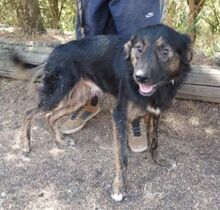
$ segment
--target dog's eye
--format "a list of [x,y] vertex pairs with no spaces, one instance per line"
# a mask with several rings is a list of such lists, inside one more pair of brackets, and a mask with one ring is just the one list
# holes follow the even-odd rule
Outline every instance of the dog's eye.
[[169,58],[171,54],[171,50],[169,46],[162,46],[159,50],[159,56],[161,60],[161,61],[166,62]]

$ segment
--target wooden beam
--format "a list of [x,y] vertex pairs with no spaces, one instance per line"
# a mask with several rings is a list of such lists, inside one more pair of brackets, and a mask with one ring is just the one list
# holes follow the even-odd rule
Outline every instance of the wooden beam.
[[[180,98],[213,102],[220,103],[220,68],[208,66],[203,66],[193,65],[192,70],[189,74],[187,79],[179,91],[178,90],[177,98]],[[12,45],[0,45],[0,76],[3,76],[11,78],[16,79],[28,80],[31,73],[24,75],[16,69],[15,65],[10,61],[10,51],[14,49]],[[24,60],[36,64],[40,64],[46,59],[53,48],[51,47],[29,47],[25,46],[21,47],[17,46],[15,48],[17,52],[21,55]]]
[[206,101],[211,102],[220,103],[220,87],[204,86],[200,85],[196,85],[190,84],[192,85],[186,84],[185,83],[179,91],[178,90],[177,98],[190,99],[195,100]]
[[201,66],[195,65],[193,66],[192,67],[192,71],[190,72],[188,77],[181,89],[178,91],[177,98],[180,98],[198,100],[212,102],[220,103],[220,68],[208,66]]
[[206,86],[220,86],[220,67],[219,69],[208,66],[204,66],[200,65],[201,66],[195,65],[192,66],[192,72],[191,70],[190,75],[188,78],[186,82],[186,84],[190,84]]

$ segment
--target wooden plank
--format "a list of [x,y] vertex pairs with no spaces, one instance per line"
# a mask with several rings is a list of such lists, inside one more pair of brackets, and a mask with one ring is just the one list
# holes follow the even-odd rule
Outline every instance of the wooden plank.
[[184,84],[180,90],[177,92],[181,93],[193,95],[204,96],[204,95],[207,96],[218,97],[220,98],[220,87],[203,86],[199,85],[194,85]]
[[[30,74],[25,74],[21,71],[17,69],[17,68],[11,60],[10,58],[11,52],[8,50],[4,49],[0,49],[0,76],[8,77],[10,78],[23,80],[27,80],[29,76],[33,74],[33,72],[30,72]],[[19,56],[20,54],[22,58],[23,59],[28,62],[30,62],[34,64],[39,64],[46,60],[47,56],[48,58],[49,53],[36,53],[30,52],[24,51],[26,52],[19,52]]]
[[48,54],[54,49],[55,45],[53,46],[30,46],[24,45],[18,44],[20,45],[13,44],[1,43],[0,41],[0,50],[15,51],[22,53],[23,52],[41,53]]
[[[25,60],[23,61],[27,61],[34,64],[39,64],[43,62],[47,58],[49,54],[41,53],[25,52],[20,53],[19,54],[22,58],[23,59]],[[10,57],[10,53],[6,50],[0,50],[0,63],[2,63],[11,62]]]
[[218,72],[220,69],[220,68],[211,66],[201,65],[194,65],[192,66],[193,68],[193,72],[196,73],[202,73],[200,72],[207,73],[211,73],[211,75],[213,71],[214,74],[218,73]]
[[220,103],[220,99],[218,98],[214,98],[210,96],[201,96],[203,97],[199,96],[186,94],[178,94],[177,93],[176,98],[183,99],[193,100],[200,101],[211,102],[216,103]]
[[213,102],[220,103],[220,85],[219,87],[205,86],[200,85],[184,84],[178,92],[177,97],[178,98],[192,99],[197,100]]
[[[13,62],[12,63],[10,57],[10,53],[8,50],[4,49],[0,49],[0,76],[2,76],[14,79],[23,80],[29,80],[32,74],[33,76],[34,72],[35,71],[30,71],[26,72],[22,71],[21,70],[17,68]],[[35,64],[40,64],[48,58],[49,53],[36,53],[24,51],[25,52],[21,51],[23,52],[19,52],[19,54],[25,62],[26,61]]]
[[193,66],[192,69],[192,71],[190,72],[188,77],[185,83],[190,84],[202,85],[207,86],[220,86],[220,69],[213,69],[207,68],[205,71],[201,66],[201,71],[199,71],[198,72],[197,67]]
[[[183,98],[187,99],[200,100],[220,103],[220,68],[215,67],[215,68],[208,66],[203,66],[193,65],[192,70],[189,74],[187,79],[181,89],[178,91],[177,98]],[[15,49],[22,57],[26,61],[36,64],[40,64],[46,59],[53,48],[51,47],[40,47],[20,46],[16,46],[4,44],[0,44],[0,76],[10,77],[16,79],[22,79],[26,80],[28,75],[29,74],[23,75],[21,71],[14,73],[16,68],[14,64],[10,60],[10,51]]]

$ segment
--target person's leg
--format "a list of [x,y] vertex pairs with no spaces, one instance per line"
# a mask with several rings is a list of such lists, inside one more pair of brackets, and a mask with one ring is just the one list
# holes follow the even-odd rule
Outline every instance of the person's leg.
[[145,26],[150,25],[161,23],[163,21],[166,14],[166,11],[168,0],[128,0],[124,1],[120,0],[110,0],[109,3],[109,9],[113,18],[115,25],[117,34],[127,37],[129,37],[137,30]]
[[76,34],[76,38],[79,39],[85,37],[103,34],[115,34],[116,32],[114,23],[111,14],[109,10],[108,5],[109,0],[77,0],[77,13]]
[[[109,9],[114,20],[117,33],[128,38],[138,29],[148,25],[156,24],[161,23],[164,19],[166,15],[166,11],[168,0],[129,0],[125,1],[121,0],[109,0]],[[146,133],[146,126],[143,118],[138,118],[131,122],[128,126],[129,130],[128,131],[128,143],[130,147],[133,152],[142,152],[148,149],[148,143]]]
[[[85,37],[97,35],[102,34],[115,34],[116,32],[114,23],[108,7],[108,0],[78,0],[77,9],[77,18],[76,35],[77,39]],[[76,132],[82,129],[86,123],[92,118],[96,116],[100,111],[100,107],[97,95],[87,102],[87,105],[82,107],[77,112],[73,113],[61,127],[61,132],[65,134],[71,134]]]

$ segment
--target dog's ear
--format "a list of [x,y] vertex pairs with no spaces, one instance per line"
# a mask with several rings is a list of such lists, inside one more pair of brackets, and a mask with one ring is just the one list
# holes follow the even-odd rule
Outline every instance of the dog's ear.
[[130,39],[124,46],[125,58],[126,60],[130,58],[130,54],[132,46],[132,43]]
[[193,57],[192,42],[191,38],[187,35],[186,34],[182,34],[182,39],[181,54],[181,60],[183,64],[189,64]]
[[126,60],[130,58],[130,55],[132,47],[135,37],[136,36],[132,36],[127,43],[126,42],[124,46],[125,58]]

